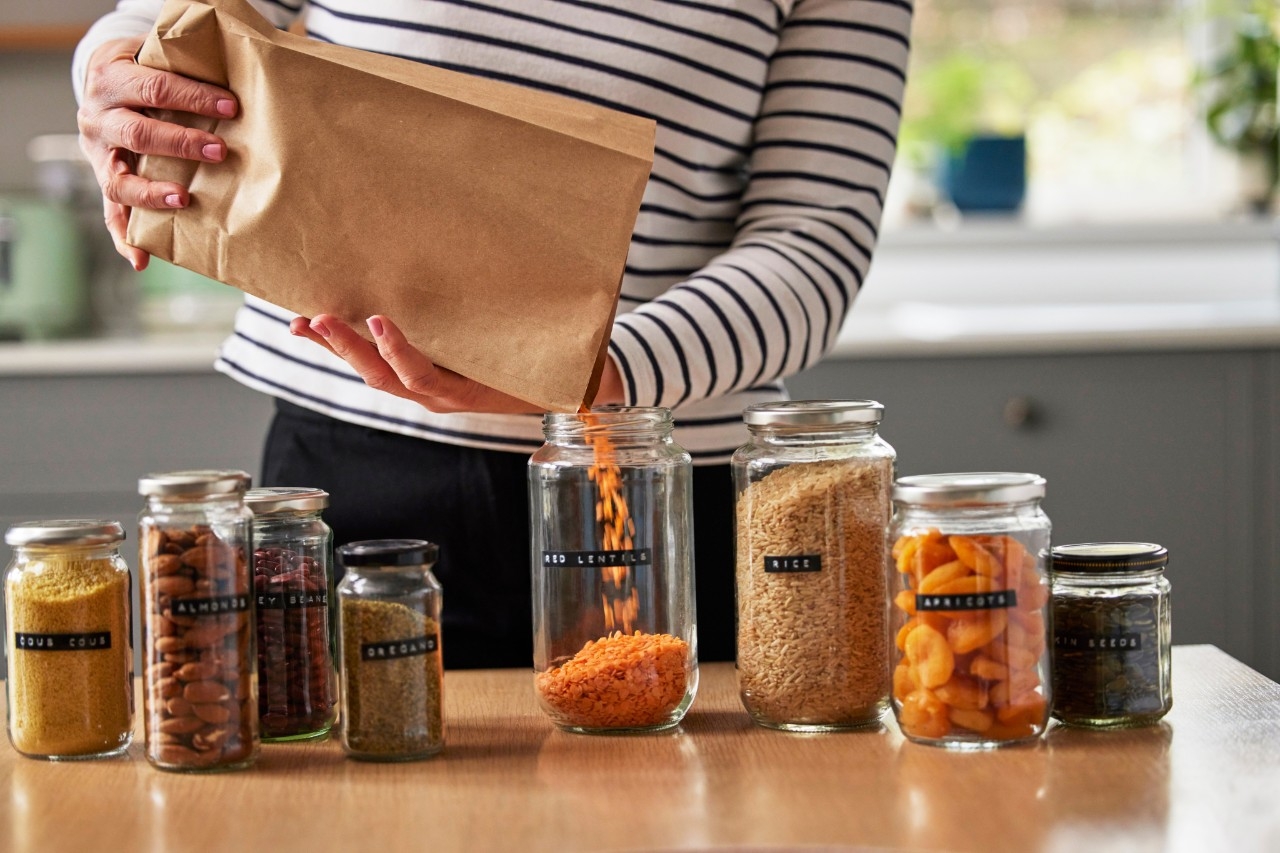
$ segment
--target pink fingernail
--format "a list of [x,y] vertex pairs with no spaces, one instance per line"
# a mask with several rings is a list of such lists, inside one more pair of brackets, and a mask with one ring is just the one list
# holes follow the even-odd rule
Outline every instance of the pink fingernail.
[[330,331],[327,326],[318,320],[311,320],[310,328],[318,334],[325,338],[330,337]]
[[236,114],[236,105],[235,101],[228,99],[218,99],[215,105],[217,112],[222,115],[230,118]]
[[164,196],[164,200],[165,204],[171,207],[178,208],[183,206],[181,195],[175,193]]
[[382,321],[380,317],[374,316],[367,319],[367,324],[372,334],[376,337],[381,337],[384,333],[384,329]]
[[218,162],[224,158],[224,147],[220,144],[214,143],[210,143],[203,146],[201,150],[202,155],[208,160]]

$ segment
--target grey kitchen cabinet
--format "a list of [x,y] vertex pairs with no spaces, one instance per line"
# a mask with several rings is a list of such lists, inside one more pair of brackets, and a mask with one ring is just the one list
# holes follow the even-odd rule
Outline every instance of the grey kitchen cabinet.
[[1048,484],[1044,508],[1052,520],[1054,543],[1115,540],[1154,541],[1169,547],[1175,643],[1214,643],[1273,678],[1280,676],[1280,639],[1274,616],[1280,611],[1280,550],[1276,529],[1280,466],[1280,354],[1248,351],[833,359],[789,380],[793,398],[871,398],[886,405],[882,434],[898,450],[898,474],[1006,470],[1029,471],[1044,475]]

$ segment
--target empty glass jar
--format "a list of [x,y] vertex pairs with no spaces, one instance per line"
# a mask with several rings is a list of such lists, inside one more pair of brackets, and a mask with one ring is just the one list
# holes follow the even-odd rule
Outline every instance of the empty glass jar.
[[146,750],[147,760],[160,769],[184,771],[233,769],[248,766],[256,759],[260,744],[257,694],[253,584],[250,565],[251,515],[243,502],[251,477],[242,471],[198,470],[147,475],[138,483],[147,503],[139,518]]
[[13,747],[24,756],[49,759],[77,759],[112,755],[124,751],[132,741],[134,707],[130,572],[118,549],[126,534],[119,522],[96,520],[56,520],[19,523],[9,528],[4,539],[15,550],[5,578],[8,734]]
[[1045,493],[1045,479],[1033,474],[999,472],[923,475],[898,478],[893,489],[894,512],[890,527],[893,606],[893,708],[903,734],[913,741],[959,748],[984,748],[1035,739],[1046,730],[1051,694],[1048,647],[1048,579],[1046,566],[1051,526],[1039,504]]
[[348,757],[374,761],[406,761],[438,754],[444,747],[443,697],[443,666],[441,625],[442,589],[432,571],[438,555],[438,546],[424,540],[371,540],[351,543],[338,549],[338,559],[345,572],[338,586],[342,685],[341,743]]
[[320,489],[281,487],[251,489],[244,498],[253,515],[253,562],[258,638],[258,691],[261,734],[263,741],[306,739],[323,736],[330,730],[336,715],[337,674],[334,647],[336,636],[335,611],[329,606],[332,580],[332,532],[320,515],[328,505],[328,493]]
[[533,574],[534,665],[536,693],[543,708],[558,726],[576,732],[644,731],[671,727],[681,721],[696,693],[697,677],[690,455],[672,441],[672,414],[663,408],[605,406],[584,414],[546,414],[542,425],[546,442],[529,462]]
[[789,401],[748,407],[743,415],[752,440],[735,452],[732,462],[736,499],[737,670],[741,700],[754,721],[767,727],[814,731],[878,724],[888,704],[889,684],[887,668],[888,612],[885,529],[889,519],[895,452],[877,433],[884,409],[880,403],[865,401]]

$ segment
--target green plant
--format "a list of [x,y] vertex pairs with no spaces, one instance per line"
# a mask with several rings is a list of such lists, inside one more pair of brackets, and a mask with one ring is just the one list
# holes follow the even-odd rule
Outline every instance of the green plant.
[[1214,23],[1226,27],[1229,33],[1228,43],[1209,66],[1197,72],[1195,83],[1205,94],[1204,118],[1208,131],[1218,143],[1241,154],[1258,158],[1263,165],[1265,174],[1261,196],[1252,202],[1259,210],[1267,210],[1280,187],[1280,116],[1277,112],[1277,89],[1280,85],[1280,7],[1275,0],[1250,0],[1246,3],[1219,7],[1211,18]]

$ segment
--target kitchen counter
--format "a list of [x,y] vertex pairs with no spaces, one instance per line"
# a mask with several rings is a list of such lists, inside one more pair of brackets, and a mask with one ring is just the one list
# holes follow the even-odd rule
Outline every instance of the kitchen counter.
[[204,776],[168,774],[147,766],[139,742],[121,759],[76,763],[50,763],[24,759],[0,747],[0,777],[7,795],[0,799],[0,845],[16,853],[112,848],[127,850],[590,850],[821,849],[1185,851],[1280,850],[1280,687],[1212,646],[1176,647],[1174,655],[1174,709],[1160,726],[1107,733],[1055,728],[1037,745],[974,753],[955,753],[905,742],[890,717],[879,730],[819,735],[788,734],[754,727],[738,702],[733,668],[726,664],[703,665],[701,690],[683,725],[671,732],[646,736],[584,736],[557,732],[537,708],[528,671],[459,671],[446,674],[447,750],[430,761],[380,765],[346,760],[336,742],[264,746],[258,764],[248,771]]

